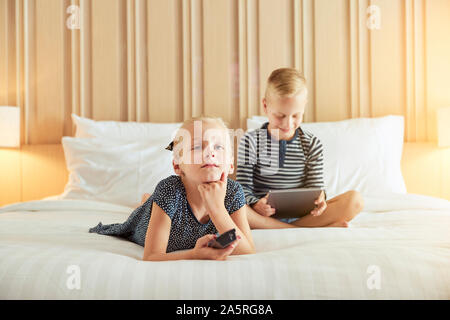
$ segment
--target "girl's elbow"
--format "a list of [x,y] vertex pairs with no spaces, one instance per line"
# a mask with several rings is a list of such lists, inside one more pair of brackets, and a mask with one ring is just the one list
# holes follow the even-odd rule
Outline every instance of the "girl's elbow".
[[245,248],[240,249],[239,251],[234,254],[238,255],[255,254],[256,252],[253,246],[250,245]]
[[145,261],[156,261],[160,260],[158,256],[154,254],[148,253],[144,253],[142,260]]

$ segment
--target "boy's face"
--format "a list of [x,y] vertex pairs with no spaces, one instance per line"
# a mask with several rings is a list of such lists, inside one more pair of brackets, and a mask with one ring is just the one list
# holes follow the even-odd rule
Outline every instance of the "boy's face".
[[264,111],[268,117],[269,121],[268,130],[273,136],[278,128],[279,140],[290,140],[294,135],[296,130],[301,124],[307,102],[307,90],[303,90],[295,96],[289,97],[281,97],[273,93],[269,93],[267,99],[263,98]]
[[233,170],[232,152],[227,130],[214,123],[197,121],[184,129],[186,129],[182,134],[184,140],[175,147],[174,152],[181,153],[179,158],[174,159],[174,169],[176,173],[196,184],[218,181],[223,171],[226,178]]

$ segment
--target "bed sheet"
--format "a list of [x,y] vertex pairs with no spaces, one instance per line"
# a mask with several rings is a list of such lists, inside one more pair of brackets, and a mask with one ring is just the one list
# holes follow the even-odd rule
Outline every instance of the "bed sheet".
[[411,194],[364,195],[365,208],[350,224],[350,228],[304,228],[277,230],[252,230],[256,249],[256,254],[229,257],[227,261],[208,261],[192,260],[157,262],[142,261],[143,247],[119,238],[89,233],[88,229],[101,221],[105,223],[124,222],[133,208],[95,201],[49,199],[13,204],[0,208],[0,299],[248,299],[253,300],[270,299],[450,299],[450,202],[442,199]]

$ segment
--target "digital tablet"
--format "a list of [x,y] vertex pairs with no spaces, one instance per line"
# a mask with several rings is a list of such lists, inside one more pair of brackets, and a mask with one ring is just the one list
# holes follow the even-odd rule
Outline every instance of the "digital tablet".
[[268,204],[275,209],[275,214],[270,217],[279,219],[284,218],[299,218],[308,214],[316,207],[314,202],[320,195],[322,189],[318,188],[299,188],[295,189],[275,190],[269,190]]

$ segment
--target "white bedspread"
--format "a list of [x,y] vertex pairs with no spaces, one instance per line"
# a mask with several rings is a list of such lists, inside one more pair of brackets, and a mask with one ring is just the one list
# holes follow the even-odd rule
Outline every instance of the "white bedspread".
[[[351,223],[349,228],[305,228],[278,230],[252,230],[257,252],[252,255],[232,256],[226,261],[197,261],[147,262],[141,261],[143,248],[133,243],[113,237],[87,232],[100,221],[106,223],[124,222],[133,209],[95,201],[65,200],[43,200],[14,204],[0,208],[0,299],[450,299],[450,201],[409,194],[388,194],[390,195],[365,197],[365,209]],[[80,289],[70,286],[79,274]]]

